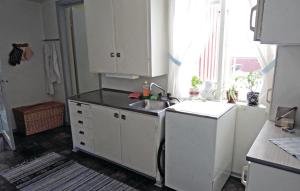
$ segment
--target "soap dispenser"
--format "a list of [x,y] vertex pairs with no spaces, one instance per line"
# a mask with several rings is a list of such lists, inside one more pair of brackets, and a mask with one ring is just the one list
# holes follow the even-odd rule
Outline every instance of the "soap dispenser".
[[143,97],[145,98],[149,98],[150,96],[150,87],[147,81],[145,81],[142,88],[143,90]]

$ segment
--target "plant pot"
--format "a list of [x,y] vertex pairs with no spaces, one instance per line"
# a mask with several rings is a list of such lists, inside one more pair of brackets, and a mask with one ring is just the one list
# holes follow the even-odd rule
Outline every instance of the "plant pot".
[[259,102],[259,92],[255,92],[251,91],[253,92],[249,92],[247,93],[247,97],[248,105],[251,106],[257,106]]
[[235,91],[235,98],[231,96],[229,91],[226,91],[226,95],[227,97],[228,103],[236,103],[238,96],[238,91]]
[[200,91],[198,87],[194,88],[190,88],[190,92],[189,92],[191,97],[197,97],[200,93]]

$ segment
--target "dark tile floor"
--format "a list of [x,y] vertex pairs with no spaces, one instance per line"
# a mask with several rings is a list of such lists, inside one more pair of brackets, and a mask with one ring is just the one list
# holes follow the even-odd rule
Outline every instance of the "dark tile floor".
[[[123,168],[111,163],[89,155],[82,152],[78,152],[76,153],[72,152],[72,142],[70,130],[68,127],[62,127],[42,133],[26,137],[21,135],[15,135],[16,151],[5,151],[0,153],[0,171],[2,170],[33,159],[50,152],[56,152],[69,158],[74,160],[83,165],[125,183],[142,191],[171,191],[171,189],[165,188],[159,188],[154,185],[154,180],[152,180]],[[238,179],[231,177],[223,188],[223,191],[244,191],[244,188]],[[0,191],[12,191],[16,189],[0,176]]]

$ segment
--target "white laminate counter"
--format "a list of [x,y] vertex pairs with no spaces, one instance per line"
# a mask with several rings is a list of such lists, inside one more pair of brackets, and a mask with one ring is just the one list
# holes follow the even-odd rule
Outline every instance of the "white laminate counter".
[[300,174],[300,161],[293,156],[289,154],[276,145],[269,141],[269,139],[273,138],[296,137],[300,137],[300,129],[296,128],[296,134],[291,134],[281,130],[281,128],[276,127],[274,123],[275,122],[267,121],[247,154],[246,158],[248,161],[269,166],[280,169],[289,171]]

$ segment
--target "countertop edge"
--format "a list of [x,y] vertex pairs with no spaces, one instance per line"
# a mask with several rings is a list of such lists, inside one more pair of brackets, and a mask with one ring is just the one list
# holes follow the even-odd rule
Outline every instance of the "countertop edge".
[[246,156],[246,159],[247,161],[259,164],[264,165],[275,168],[282,170],[288,171],[291,172],[298,174],[300,174],[300,169],[298,169],[291,167],[275,163],[269,161],[256,158],[250,157],[251,156]]
[[155,116],[159,116],[159,113],[161,112],[154,112],[143,110],[141,110],[133,108],[127,107],[129,108],[125,107],[120,107],[112,105],[106,104],[102,104],[90,101],[83,101],[69,98],[68,100],[73,101],[85,103],[90,104],[99,105],[107,107],[115,108],[116,109],[120,109],[124,110],[131,111],[144,114]]
[[219,119],[228,112],[236,107],[236,106],[233,105],[233,106],[228,109],[221,114],[222,115],[216,116],[212,116],[201,114],[194,113],[185,111],[179,111],[171,108],[167,108],[166,111],[176,113],[184,114],[192,116],[207,118],[212,119],[218,120]]
[[[293,134],[287,134],[283,136],[278,132],[278,128],[276,127],[275,126],[273,121],[267,120],[260,131],[246,155],[246,159],[247,161],[267,166],[282,170],[288,171],[293,173],[300,174],[300,165],[299,167],[300,162],[296,158],[285,151],[279,147],[269,142],[269,139],[274,137],[275,138],[282,138],[287,137],[298,136],[298,130],[295,135]],[[293,161],[297,163],[296,165],[292,162],[289,163],[291,164],[285,164],[282,160],[288,160],[293,159]],[[262,156],[261,151],[264,151],[270,153],[272,153],[268,155],[264,154]],[[269,128],[277,128],[273,130]],[[280,159],[280,156],[282,156],[282,159]],[[271,147],[267,145],[272,145]],[[275,148],[275,150],[273,149],[271,148]],[[276,158],[273,157],[276,156]]]

